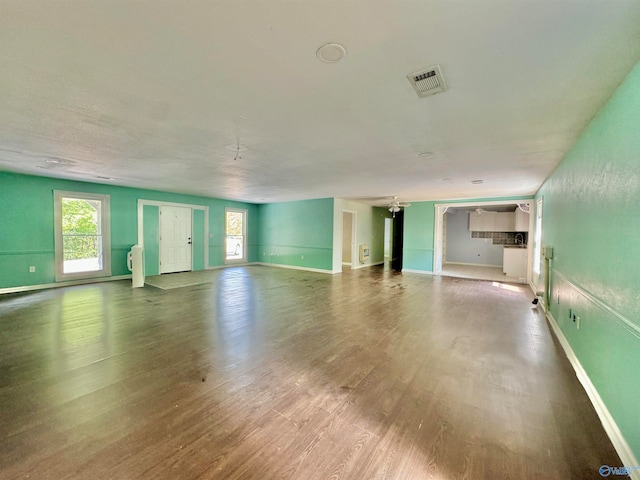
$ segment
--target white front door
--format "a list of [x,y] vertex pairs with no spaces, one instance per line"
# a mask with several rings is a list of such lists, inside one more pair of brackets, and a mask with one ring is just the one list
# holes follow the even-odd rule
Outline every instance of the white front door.
[[164,206],[160,206],[160,273],[168,273],[186,271],[192,270],[192,215],[191,208],[186,207]]

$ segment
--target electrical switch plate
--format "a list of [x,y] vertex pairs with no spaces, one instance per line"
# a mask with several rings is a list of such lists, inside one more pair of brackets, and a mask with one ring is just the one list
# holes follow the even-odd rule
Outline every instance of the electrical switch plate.
[[29,272],[32,273],[34,273],[36,271],[36,267],[34,266],[30,266],[29,268]]

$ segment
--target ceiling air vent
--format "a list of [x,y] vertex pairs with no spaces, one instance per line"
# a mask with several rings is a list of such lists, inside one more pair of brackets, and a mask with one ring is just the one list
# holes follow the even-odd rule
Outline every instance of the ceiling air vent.
[[439,65],[437,65],[424,70],[410,74],[407,77],[420,98],[446,91],[446,87]]

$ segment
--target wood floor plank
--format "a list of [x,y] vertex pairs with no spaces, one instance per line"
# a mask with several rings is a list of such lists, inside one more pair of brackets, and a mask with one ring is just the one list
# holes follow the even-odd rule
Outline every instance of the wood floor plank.
[[0,478],[101,479],[384,479],[541,479],[597,478],[600,464],[622,465],[540,309],[531,305],[527,287],[464,279],[403,274],[376,267],[330,275],[254,266],[207,272],[213,282],[168,290],[151,287],[131,290],[129,282],[114,282],[0,296]]

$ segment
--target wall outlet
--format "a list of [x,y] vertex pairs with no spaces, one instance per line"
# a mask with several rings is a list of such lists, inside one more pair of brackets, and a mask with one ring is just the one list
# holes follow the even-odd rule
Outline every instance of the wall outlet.
[[572,315],[572,320],[575,324],[577,329],[579,330],[580,326],[580,317],[574,313]]
[[32,273],[34,273],[36,271],[36,267],[34,266],[30,266],[29,268],[29,272]]

